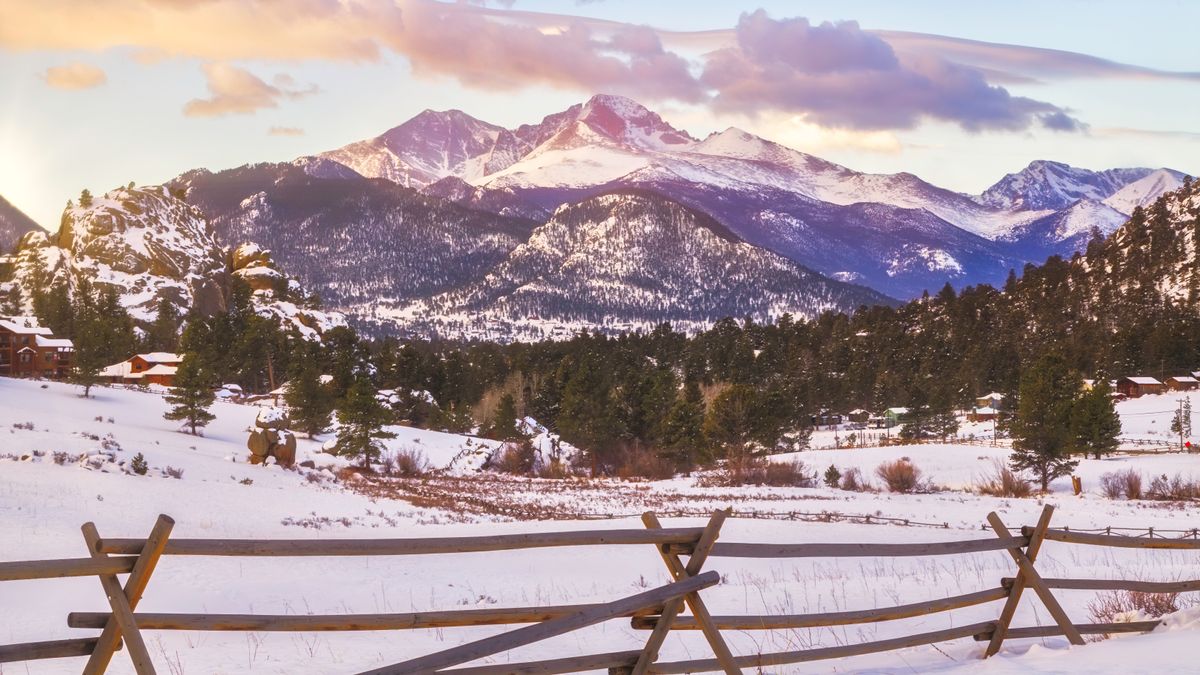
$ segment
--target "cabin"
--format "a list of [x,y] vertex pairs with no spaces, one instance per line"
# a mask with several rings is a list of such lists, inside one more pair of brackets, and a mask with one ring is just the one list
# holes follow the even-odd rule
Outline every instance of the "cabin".
[[969,421],[974,423],[994,421],[999,418],[1000,411],[993,407],[975,407],[967,416]]
[[855,409],[846,414],[846,416],[849,422],[857,424],[867,424],[871,416],[869,411],[862,409]]
[[812,424],[817,427],[831,427],[839,425],[843,422],[843,417],[841,414],[832,412],[828,410],[822,410],[816,415],[812,417]]
[[173,386],[179,364],[183,361],[181,355],[167,352],[153,352],[135,355],[124,361],[109,366],[101,370],[100,376],[110,382],[116,384],[134,384],[147,385],[154,384],[169,387]]
[[1005,394],[994,392],[975,398],[975,407],[980,408],[992,408],[999,411],[1004,409]]
[[909,409],[905,407],[893,407],[885,410],[883,414],[885,428],[890,428],[905,422],[909,414]]
[[1144,395],[1153,394],[1161,394],[1165,389],[1165,385],[1155,378],[1147,376],[1132,376],[1120,378],[1117,382],[1116,390],[1128,398],[1136,398]]
[[1193,376],[1174,376],[1167,379],[1166,384],[1167,389],[1173,391],[1190,391],[1200,388],[1200,380]]
[[58,379],[67,377],[73,369],[74,346],[71,340],[55,337],[50,329],[40,325],[36,318],[24,316],[0,316],[0,376]]

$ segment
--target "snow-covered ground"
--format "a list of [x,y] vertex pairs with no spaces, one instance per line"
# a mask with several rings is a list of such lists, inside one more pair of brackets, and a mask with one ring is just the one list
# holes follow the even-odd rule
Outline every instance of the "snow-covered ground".
[[[451,477],[465,505],[404,499],[413,492],[379,493],[333,479],[345,462],[321,452],[321,440],[300,439],[298,459],[316,465],[294,471],[248,464],[245,441],[258,409],[221,401],[203,438],[191,437],[160,417],[166,407],[159,394],[98,387],[89,401],[68,385],[0,379],[0,515],[0,561],[85,556],[80,524],[94,520],[102,536],[144,536],[160,512],[176,518],[176,537],[413,537],[641,527],[635,515],[644,508],[701,510],[732,505],[738,511],[866,513],[946,524],[945,528],[851,523],[730,519],[722,541],[795,542],[880,542],[957,540],[989,536],[980,526],[993,509],[1012,527],[1032,523],[1045,502],[1058,506],[1054,524],[1081,528],[1115,526],[1185,529],[1200,526],[1194,507],[1108,500],[1096,491],[1099,474],[1131,466],[1147,475],[1179,472],[1200,477],[1200,457],[1193,455],[1124,455],[1080,464],[1086,494],[1076,498],[1062,480],[1046,499],[996,499],[964,492],[1006,449],[964,444],[810,451],[794,455],[814,469],[859,467],[868,477],[883,460],[907,455],[946,491],[922,495],[845,492],[831,489],[697,487],[694,476],[644,483]],[[623,550],[578,548],[394,558],[164,558],[139,609],[149,612],[278,613],[366,613],[602,602],[668,582],[666,571],[651,546]],[[714,614],[796,613],[890,606],[990,588],[1015,571],[1006,553],[998,552],[938,558],[749,560],[714,558],[707,567],[722,572],[722,584],[704,592]],[[380,633],[246,633],[146,632],[152,655],[163,673],[267,673],[358,672],[503,631],[504,626]],[[1068,649],[1063,639],[1013,641],[998,658],[979,662],[980,646],[968,640],[844,660],[769,669],[781,673],[857,672],[1056,673],[1195,672],[1192,654],[1196,615],[1187,613],[1173,629]],[[69,611],[105,611],[106,603],[95,578],[0,583],[0,644],[84,636],[96,632],[66,628]],[[1197,579],[1197,553],[1071,546],[1050,542],[1037,563],[1047,577]],[[879,639],[995,619],[999,601],[962,610],[894,622],[828,629],[726,633],[735,653],[785,650]],[[500,662],[639,648],[648,634],[616,620],[491,659]],[[1178,396],[1163,395],[1120,404],[1127,434],[1164,437]],[[420,447],[434,466],[445,466],[478,439],[403,428],[395,447]],[[556,522],[523,521],[465,506],[467,499],[526,502],[560,509]],[[710,657],[701,635],[675,632],[666,641],[664,660]],[[77,673],[80,659],[0,665],[0,673]],[[1087,622],[1090,592],[1062,591],[1057,593],[1071,617]],[[1026,597],[1017,616],[1017,625],[1045,625],[1050,619],[1035,598]],[[139,452],[151,467],[144,477],[123,471]],[[408,481],[406,490],[437,490],[440,479]],[[110,672],[133,672],[124,653],[119,653]],[[665,525],[701,525],[703,518],[676,518]],[[167,467],[184,470],[179,479],[164,475]],[[605,520],[583,519],[583,514],[617,515]]]

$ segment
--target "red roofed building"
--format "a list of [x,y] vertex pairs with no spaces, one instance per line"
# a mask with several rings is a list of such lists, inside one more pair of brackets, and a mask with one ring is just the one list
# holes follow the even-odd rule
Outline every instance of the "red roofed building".
[[40,326],[34,317],[15,316],[5,317],[0,316],[0,376],[49,378],[56,379],[68,376],[73,368],[74,347],[71,340],[55,337],[50,329]]

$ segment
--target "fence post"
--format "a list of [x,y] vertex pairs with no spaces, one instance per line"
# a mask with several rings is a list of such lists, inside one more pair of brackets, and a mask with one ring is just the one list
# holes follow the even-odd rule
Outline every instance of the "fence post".
[[[705,604],[697,593],[690,593],[683,597],[722,668],[727,675],[741,675],[741,671],[736,664],[732,654],[716,626]],[[677,554],[667,552],[667,548],[659,546],[658,550],[672,577],[677,581],[687,578],[688,572]],[[662,529],[661,523],[653,512],[647,512],[641,518],[648,529]],[[692,555],[699,547],[699,542]],[[704,540],[703,534],[700,541]]]
[[[650,665],[658,659],[659,651],[675,620],[684,605],[684,598],[681,596],[666,603],[632,671],[632,675],[645,675]],[[684,571],[685,578],[696,576],[701,570],[729,512],[715,509],[703,533],[695,546]],[[650,527],[650,522],[645,513],[642,520]]]
[[[1072,644],[1079,645],[1085,644],[1081,635],[1035,569],[1033,565],[1041,546],[1053,512],[1053,506],[1045,505],[1037,526],[1031,534],[1029,543],[1024,552],[1019,548],[1006,549],[1020,569],[1011,588],[1009,597],[993,632],[992,638],[984,656],[986,658],[998,652],[1004,640],[1025,586],[1032,587],[1057,623]],[[992,512],[987,517],[988,522],[998,537],[1005,538],[1012,535],[996,513]]]
[[[99,675],[105,672],[123,635],[136,671],[139,675],[156,673],[132,614],[142,596],[174,525],[173,518],[160,514],[129,576],[123,589],[115,575],[101,575],[100,579],[111,606],[112,612],[83,671],[84,675]],[[89,522],[81,528],[92,558],[102,558],[108,555],[99,551],[100,537],[93,523]]]

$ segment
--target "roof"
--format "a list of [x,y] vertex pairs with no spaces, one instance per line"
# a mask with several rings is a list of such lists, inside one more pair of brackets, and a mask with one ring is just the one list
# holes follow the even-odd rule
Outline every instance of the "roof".
[[981,407],[973,409],[973,413],[977,415],[985,415],[990,414],[994,415],[998,413],[996,409],[992,407]]
[[985,398],[990,399],[1002,399],[1006,397],[1004,393],[992,392],[985,395],[977,397],[981,399]]
[[141,373],[135,374],[131,372],[131,367],[129,361],[123,361],[103,368],[98,374],[102,377],[141,378]]
[[1174,376],[1167,379],[1170,381],[1185,383],[1200,383],[1200,381],[1196,377],[1188,376]]
[[910,410],[906,407],[895,407],[886,409],[885,413],[890,413],[894,414],[899,415],[907,414]]
[[1134,376],[1132,377],[1124,377],[1123,380],[1132,382],[1139,385],[1160,385],[1163,383],[1155,378],[1146,376]]
[[40,334],[35,336],[35,342],[39,347],[50,348],[73,348],[73,344],[72,340],[63,338],[56,338],[46,337]]
[[183,358],[181,355],[167,352],[138,353],[136,356],[150,363],[155,364],[159,363],[168,364],[177,364],[182,362]]
[[26,316],[8,316],[6,317],[0,317],[0,328],[16,334],[53,336],[52,330],[48,328],[40,326],[36,317]]
[[855,409],[850,411],[848,414],[851,415],[870,414],[867,410],[862,409]]
[[178,368],[174,366],[170,366],[161,364],[157,364],[141,373],[142,376],[159,375],[167,375],[174,376],[177,372]]

